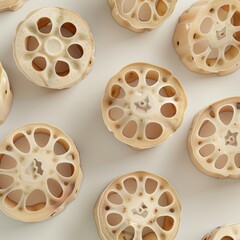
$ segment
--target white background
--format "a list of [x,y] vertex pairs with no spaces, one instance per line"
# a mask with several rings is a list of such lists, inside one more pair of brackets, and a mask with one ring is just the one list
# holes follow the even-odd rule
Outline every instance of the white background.
[[[192,73],[183,66],[175,52],[172,45],[172,38],[175,26],[181,13],[192,4],[194,0],[179,0],[172,16],[154,31],[137,34],[125,29],[118,25],[112,17],[106,0],[28,0],[22,8],[15,12],[0,13],[0,59],[8,74],[14,90],[14,100],[11,112],[5,123],[0,126],[0,136],[1,140],[18,126],[33,122],[46,122],[54,125],[64,130],[75,142],[81,154],[81,163],[84,173],[84,181],[80,192],[76,200],[70,204],[64,212],[49,221],[35,224],[28,224],[16,221],[0,213],[0,239],[17,240],[33,239],[62,240],[99,240],[93,217],[93,207],[101,191],[115,177],[133,171],[140,170],[149,171],[168,179],[177,192],[181,200],[183,209],[181,226],[176,239],[186,240],[199,239],[207,232],[219,225],[240,221],[240,180],[218,180],[204,175],[194,168],[188,156],[186,144],[187,135],[193,117],[199,110],[215,101],[227,97],[239,95],[240,89],[240,71],[225,77],[209,76],[203,76]],[[130,63],[144,61],[169,68],[180,80],[186,92],[188,99],[188,106],[182,126],[174,135],[160,146],[146,151],[136,151],[118,141],[109,133],[102,120],[100,106],[106,84],[111,77],[124,66]],[[30,11],[43,6],[62,6],[76,11],[88,22],[94,37],[96,46],[96,60],[92,70],[85,79],[68,90],[56,91],[41,88],[28,81],[17,68],[12,55],[12,43],[17,25]]]

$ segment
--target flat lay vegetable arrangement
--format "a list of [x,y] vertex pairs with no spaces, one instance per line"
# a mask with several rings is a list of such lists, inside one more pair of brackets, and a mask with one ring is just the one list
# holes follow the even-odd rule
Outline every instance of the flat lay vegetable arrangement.
[[[3,28],[7,34],[11,31],[11,42],[3,41],[0,57],[0,123],[2,141],[0,145],[0,208],[9,218],[1,216],[8,229],[14,228],[15,222],[41,222],[53,218],[50,222],[61,221],[59,225],[50,231],[46,224],[43,233],[51,239],[66,239],[61,233],[62,226],[71,227],[69,239],[160,240],[171,240],[179,237],[186,238],[225,240],[238,240],[240,227],[236,205],[240,199],[234,191],[240,175],[240,122],[239,118],[240,104],[238,85],[234,86],[239,78],[240,58],[240,0],[200,0],[185,4],[181,11],[177,7],[183,3],[173,0],[109,0],[105,2],[97,2],[99,9],[86,1],[82,3],[72,2],[76,10],[68,3],[53,1],[52,6],[25,1],[1,0],[0,6]],[[201,215],[201,208],[207,205],[209,209],[218,207],[229,214],[211,215],[213,221],[204,220],[203,216],[194,222],[197,213]],[[16,233],[3,229],[3,238],[15,239]],[[15,24],[15,30],[6,29],[7,19]],[[232,192],[234,197],[229,206],[226,200]],[[155,37],[159,37],[161,51],[156,52],[158,45]],[[30,232],[35,230],[36,225],[27,225]],[[66,133],[59,129],[57,124],[66,129]],[[208,184],[216,186],[209,192]],[[210,233],[204,236],[210,229],[219,226]],[[204,216],[213,214],[208,210]],[[83,211],[89,220],[82,216]],[[74,233],[78,228],[81,234]],[[205,184],[207,192],[202,191]],[[204,231],[200,232],[199,223]],[[223,187],[219,193],[218,186]],[[63,211],[71,201],[67,210]],[[188,206],[195,210],[189,211]]]

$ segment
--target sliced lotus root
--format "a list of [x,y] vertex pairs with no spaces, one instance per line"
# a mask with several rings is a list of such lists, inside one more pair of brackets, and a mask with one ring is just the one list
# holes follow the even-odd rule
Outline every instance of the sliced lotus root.
[[14,41],[14,58],[19,68],[29,80],[40,86],[55,89],[61,89],[70,87],[85,77],[92,67],[94,60],[94,42],[88,25],[78,14],[66,9],[54,7],[49,7],[36,10],[29,14],[24,21],[19,24]]
[[219,101],[204,109],[197,114],[194,119],[188,137],[188,148],[190,157],[194,164],[199,170],[208,175],[219,178],[240,178],[240,126],[240,97],[234,97]]
[[206,235],[201,239],[204,240],[239,240],[240,238],[240,224],[234,224],[232,225],[227,225],[219,227],[215,229],[210,233]]
[[174,239],[177,233],[180,224],[181,206],[177,195],[175,191],[164,178],[145,172],[135,172],[119,177],[111,182],[102,193],[95,207],[95,219],[101,240],[159,240],[161,239],[168,240]]
[[11,108],[12,103],[13,99],[13,94],[11,88],[11,86],[9,82],[8,77],[0,62],[0,124],[2,124],[5,120],[6,119]]
[[210,74],[215,73],[221,75],[229,74],[239,69],[240,65],[240,0],[199,0],[181,15],[174,34],[173,42],[175,49],[182,61],[191,71],[203,74]]
[[186,97],[184,91],[179,82],[169,71],[164,68],[145,63],[134,63],[125,67],[116,74],[109,82],[106,88],[104,97],[102,103],[102,111],[104,121],[108,128],[115,136],[119,140],[137,149],[144,149],[153,147],[160,144],[175,132],[182,122],[187,103]]
[[0,0],[0,12],[6,11],[11,10],[9,11],[14,11],[21,7],[24,3],[24,0]]
[[177,0],[148,0],[144,1],[140,0],[108,0],[109,5],[112,11],[112,15],[115,20],[122,26],[126,28],[135,32],[142,32],[145,30],[151,30],[159,25],[167,18],[171,15],[175,7]]
[[61,130],[46,124],[31,124],[22,127],[16,130],[1,143],[0,150],[0,209],[7,215],[12,218],[26,222],[36,222],[48,219],[62,212],[69,203],[77,196],[82,180],[83,175],[80,166],[79,154],[73,141]]

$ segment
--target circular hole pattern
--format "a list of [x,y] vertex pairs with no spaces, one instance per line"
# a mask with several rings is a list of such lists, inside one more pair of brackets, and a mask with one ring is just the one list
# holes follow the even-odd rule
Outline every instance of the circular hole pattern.
[[57,165],[57,169],[58,173],[64,177],[67,177],[68,178],[73,176],[74,172],[74,170],[75,170],[73,165],[69,163],[61,163]]
[[135,233],[135,229],[131,226],[129,226],[125,228],[120,234],[118,238],[118,240],[119,240],[131,239],[129,240],[134,239]]
[[158,123],[156,123],[152,122],[152,123],[147,124],[145,131],[145,134],[148,139],[153,140],[159,138],[162,134],[163,130],[162,126]]
[[109,110],[109,116],[111,120],[116,121],[122,118],[124,114],[124,112],[121,108],[117,107],[115,107]]
[[128,85],[132,87],[136,87],[138,85],[139,81],[139,74],[138,76],[137,72],[133,71],[131,71],[125,74],[125,80]]
[[165,0],[158,0],[156,4],[156,10],[158,14],[158,15],[162,17],[163,16],[167,13],[168,9],[168,8],[165,2],[163,1]]
[[216,130],[216,128],[214,124],[210,121],[208,120],[204,120],[204,121],[201,126],[199,130],[198,135],[203,138],[206,138],[211,136],[215,134]]
[[4,200],[6,205],[11,208],[13,208],[17,206],[21,200],[23,192],[24,191],[17,189],[19,190],[14,190],[8,193]]
[[143,3],[139,10],[138,16],[140,21],[144,22],[148,22],[151,18],[152,14],[152,11],[148,3],[146,2],[144,3]]
[[75,59],[79,59],[83,56],[84,52],[84,51],[81,45],[77,44],[73,44],[68,47],[68,52],[71,57]]
[[206,157],[212,154],[215,150],[215,146],[212,144],[208,144],[204,145],[204,146],[200,148],[199,152],[202,157]]
[[36,50],[39,46],[39,43],[36,37],[34,36],[28,36],[25,40],[25,47],[27,51],[32,51]]
[[120,86],[118,85],[114,85],[111,89],[111,96],[116,99],[119,99],[124,98],[126,94],[125,93],[124,89]]
[[47,34],[51,32],[52,28],[52,23],[50,19],[46,17],[39,19],[37,23],[38,30],[42,33]]
[[68,38],[73,37],[76,33],[77,30],[75,25],[69,22],[67,22],[63,24],[60,29],[61,35],[66,38]]
[[121,196],[116,192],[113,192],[113,191],[109,193],[107,197],[108,200],[112,203],[116,205],[121,205],[123,202],[123,200]]
[[6,154],[0,154],[0,169],[11,169],[16,167],[17,165],[17,163],[15,159],[10,156]]
[[28,211],[38,211],[42,209],[46,206],[46,196],[43,191],[37,189],[37,190],[32,191],[28,196],[26,202],[26,207]]
[[228,236],[224,236],[224,237],[220,239],[222,240],[234,240],[232,237]]
[[142,231],[142,239],[145,240],[145,239],[156,240],[158,239],[157,236],[153,230],[149,227],[144,227]]
[[57,61],[56,65],[55,66],[55,71],[58,76],[63,77],[67,76],[70,72],[70,69],[69,64],[63,61],[59,61],[61,60]]
[[70,148],[69,144],[64,139],[60,139],[55,143],[54,148],[54,153],[57,155],[62,155],[68,152]]
[[177,107],[173,104],[171,103],[167,103],[163,105],[162,105],[161,109],[161,113],[163,116],[167,118],[171,118],[175,116],[177,111],[176,108]]
[[137,182],[135,178],[129,178],[123,181],[124,185],[124,186],[128,193],[133,194],[136,192],[137,188]]
[[208,17],[206,17],[202,22],[200,26],[200,31],[204,34],[208,34],[210,31],[213,25],[213,21],[212,18]]
[[147,72],[146,77],[146,81],[147,85],[152,86],[156,84],[159,80],[159,74],[158,72],[154,70],[151,70]]
[[221,7],[220,7],[218,11],[218,17],[221,21],[225,21],[227,18],[230,11],[230,7],[229,5],[225,5]]
[[13,139],[13,142],[17,149],[22,152],[24,153],[28,153],[30,150],[30,146],[29,142],[26,137],[23,133],[19,133],[15,135]]
[[209,43],[208,40],[203,40],[198,42],[193,45],[193,49],[194,53],[198,55],[203,53],[206,52],[209,47]]
[[170,231],[173,228],[174,224],[174,219],[172,217],[168,216],[162,216],[157,218],[157,223],[162,229],[166,231]]
[[145,189],[146,193],[151,194],[155,192],[158,185],[158,182],[156,180],[149,178],[148,178],[145,183]]
[[172,204],[173,202],[173,198],[170,192],[167,191],[163,193],[159,198],[158,202],[159,206],[164,207],[166,207]]
[[230,45],[226,47],[225,53],[224,57],[225,55],[226,60],[231,61],[235,59],[239,54],[239,49],[236,47],[232,45]]
[[239,31],[235,33],[234,34],[233,36],[236,41],[240,42],[240,31]]
[[225,154],[220,156],[216,159],[215,166],[217,169],[223,169],[226,165],[228,161],[228,156]]
[[116,213],[110,213],[109,215],[108,213],[107,220],[108,224],[111,226],[116,226],[120,224],[123,219],[123,218],[120,214]]
[[162,87],[159,91],[160,96],[168,98],[175,96],[176,92],[176,90],[171,86],[165,86],[163,87]]
[[221,108],[219,112],[219,117],[221,121],[224,125],[229,125],[233,118],[234,112],[234,110],[232,106],[225,106]]
[[5,189],[9,187],[13,182],[14,181],[13,177],[10,176],[5,174],[0,174],[0,189]]
[[47,180],[47,185],[49,190],[53,197],[54,196],[56,198],[61,198],[63,195],[63,190],[60,184],[55,180],[50,178],[50,179]]
[[48,144],[50,137],[51,134],[49,130],[44,128],[39,128],[34,131],[34,137],[35,141],[39,147],[43,148],[44,147]]
[[35,70],[40,72],[44,70],[45,70],[45,69],[47,65],[46,59],[44,57],[38,56],[39,57],[35,57],[32,62],[32,66]]
[[123,4],[123,13],[127,14],[131,12],[134,8],[136,3],[136,0],[125,0]]
[[125,137],[129,138],[133,138],[135,135],[137,131],[137,123],[133,120],[132,120],[128,122],[123,129],[123,131],[122,132]]
[[239,153],[235,155],[234,160],[235,164],[237,168],[240,168],[240,153]]

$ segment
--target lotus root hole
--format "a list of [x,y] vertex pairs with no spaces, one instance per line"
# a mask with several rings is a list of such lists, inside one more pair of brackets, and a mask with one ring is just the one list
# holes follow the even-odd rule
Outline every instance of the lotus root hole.
[[60,139],[55,143],[54,148],[54,153],[57,155],[62,155],[68,152],[70,148],[70,147],[67,141],[61,138],[62,139]]
[[56,198],[61,198],[63,195],[63,190],[60,184],[55,180],[50,178],[50,179],[47,180],[47,184],[49,191],[53,197],[54,196]]
[[111,108],[109,111],[109,117],[112,121],[116,121],[122,118],[124,114],[124,112],[121,108],[117,107],[113,107],[115,108]]
[[7,188],[12,184],[14,180],[13,177],[10,176],[5,174],[0,174],[0,191],[1,189],[5,189]]
[[[225,48],[225,52],[224,54],[225,58],[229,61],[231,61],[236,58],[239,54],[239,49],[236,47],[232,45],[230,45]],[[239,38],[239,35],[238,36]]]
[[174,219],[172,217],[168,216],[162,216],[157,218],[157,223],[162,229],[166,231],[170,231],[173,228],[174,224]]
[[159,91],[159,95],[163,97],[169,98],[175,96],[176,92],[176,90],[171,86],[166,86],[162,87]]
[[72,58],[77,59],[79,59],[83,56],[84,52],[84,51],[81,45],[77,44],[73,44],[68,47],[68,52]]
[[139,10],[138,16],[140,21],[144,22],[148,22],[151,18],[152,14],[152,11],[149,4],[146,2],[144,3],[143,3]]
[[199,130],[198,135],[203,138],[206,138],[211,136],[215,134],[216,130],[216,128],[214,124],[210,121],[209,120],[205,120],[202,124]]
[[46,196],[44,192],[38,189],[33,191],[28,195],[26,202],[26,207],[28,211],[34,211],[32,212],[38,211],[42,209],[46,206]]
[[58,173],[64,177],[68,178],[73,176],[75,169],[73,165],[69,163],[61,163],[57,165],[57,169]]
[[70,38],[74,36],[76,34],[77,30],[75,25],[69,22],[67,22],[63,24],[60,29],[61,35],[66,38]]
[[155,180],[150,178],[148,178],[145,183],[145,187],[146,193],[151,194],[152,194],[156,191],[158,184],[159,183]]
[[240,42],[240,31],[239,31],[235,33],[234,34],[233,36],[236,41]]
[[32,51],[36,50],[39,46],[39,43],[36,37],[34,36],[28,36],[25,40],[25,47],[27,51]]
[[200,29],[203,34],[208,34],[210,31],[213,25],[213,21],[210,17],[206,17],[208,18],[205,18],[202,22],[200,26]]
[[223,6],[219,8],[218,13],[218,17],[221,21],[225,21],[227,18],[230,11],[230,6],[228,5],[223,5]]
[[46,17],[42,17],[44,18],[39,19],[37,23],[38,30],[42,33],[47,34],[51,32],[52,28],[52,23],[50,19]]
[[0,154],[0,169],[12,169],[16,167],[17,165],[17,163],[15,159],[10,156],[6,154]]
[[204,145],[204,146],[200,148],[199,152],[202,157],[207,157],[211,155],[215,150],[215,145],[211,144],[208,144]]
[[128,122],[124,127],[122,131],[122,134],[127,138],[133,138],[135,135],[137,131],[137,126],[138,126],[136,122],[133,120],[132,120]]
[[34,137],[35,141],[39,147],[43,148],[48,144],[50,137],[51,134],[49,130],[44,128],[39,128],[34,131]]
[[158,138],[162,135],[163,131],[163,130],[162,126],[158,123],[154,122],[147,124],[145,131],[145,134],[148,139],[153,140]]
[[234,158],[234,161],[237,168],[240,168],[240,153],[237,153]]
[[171,193],[167,191],[163,193],[159,198],[158,202],[159,206],[164,207],[166,207],[172,204],[173,202],[173,198]]
[[147,85],[152,86],[156,84],[159,80],[159,73],[157,71],[152,70],[148,71],[148,72],[146,76],[146,81]]
[[39,57],[35,57],[32,62],[32,66],[35,70],[40,72],[44,70],[45,70],[45,69],[47,65],[46,59],[44,57],[38,56]]
[[171,118],[175,116],[177,112],[176,106],[174,104],[170,103],[165,103],[167,104],[162,105],[161,109],[161,113],[164,117],[169,118]]
[[145,239],[148,240],[148,239],[152,240],[156,240],[158,239],[156,233],[149,227],[144,227],[142,231],[142,239],[145,240]]
[[112,204],[119,205],[123,203],[123,200],[121,196],[117,192],[113,192],[113,191],[109,193],[107,197],[107,198]]
[[168,8],[165,2],[163,1],[165,0],[159,0],[156,4],[156,10],[159,16],[163,16],[167,13],[168,9]]
[[56,65],[55,66],[55,71],[58,76],[63,77],[67,76],[70,72],[70,68],[68,63],[64,61],[59,61],[61,60],[57,61]]
[[232,106],[225,106],[221,108],[219,112],[219,117],[221,121],[224,125],[229,125],[231,122],[233,118],[234,114],[234,110]]
[[132,87],[136,87],[138,85],[139,81],[139,74],[138,76],[137,72],[133,71],[131,71],[125,74],[125,80],[128,85]]
[[28,153],[30,150],[30,146],[29,142],[26,137],[23,133],[19,133],[15,135],[13,139],[13,142],[17,149],[22,152],[24,153]]
[[135,235],[135,229],[131,226],[129,226],[125,228],[120,234],[118,238],[118,240],[133,240]]
[[124,98],[126,94],[125,93],[124,89],[120,86],[118,85],[114,85],[111,89],[111,96],[116,99],[119,99]]
[[228,236],[224,236],[224,237],[220,239],[222,240],[234,240],[232,237]]
[[219,156],[216,161],[215,164],[215,168],[219,169],[223,169],[226,165],[228,161],[228,156],[226,154],[222,154],[224,155]]
[[127,14],[131,12],[134,8],[136,3],[136,0],[125,0],[123,3],[123,13]]
[[111,226],[116,226],[120,224],[122,222],[123,218],[120,214],[116,213],[110,213],[109,215],[108,213],[107,220],[108,224]]
[[233,15],[231,21],[231,23],[235,26],[240,26],[240,11],[236,11]]
[[129,178],[125,180],[124,181],[124,186],[127,192],[131,194],[134,194],[136,192],[137,188],[137,182],[135,178]]
[[14,190],[8,193],[4,200],[5,203],[8,207],[13,208],[17,206],[21,200],[23,192],[22,190],[18,189],[19,190]]

